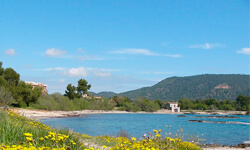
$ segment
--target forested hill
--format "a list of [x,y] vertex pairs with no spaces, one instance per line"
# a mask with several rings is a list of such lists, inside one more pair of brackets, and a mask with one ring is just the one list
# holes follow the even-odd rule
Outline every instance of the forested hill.
[[114,96],[118,94],[110,91],[103,91],[105,92],[93,93],[95,92],[90,92],[90,95],[99,96],[107,98],[113,97]]
[[220,75],[204,74],[206,75],[201,75],[185,77],[173,77],[165,79],[156,84],[151,87],[147,87],[139,89],[126,92],[119,94],[133,99],[137,97],[142,97],[153,100],[158,99],[171,101],[178,100],[182,98],[186,98],[194,100],[199,99],[203,99],[214,98],[217,100],[235,100],[240,93],[241,95],[250,96],[250,75],[229,74],[231,75]]

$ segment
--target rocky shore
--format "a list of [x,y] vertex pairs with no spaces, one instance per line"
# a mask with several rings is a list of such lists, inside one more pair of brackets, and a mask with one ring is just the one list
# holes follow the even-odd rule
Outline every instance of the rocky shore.
[[229,146],[225,145],[212,145],[214,144],[205,145],[204,148],[201,149],[206,150],[250,150],[250,141],[245,142],[247,143],[241,143],[237,145],[233,145]]

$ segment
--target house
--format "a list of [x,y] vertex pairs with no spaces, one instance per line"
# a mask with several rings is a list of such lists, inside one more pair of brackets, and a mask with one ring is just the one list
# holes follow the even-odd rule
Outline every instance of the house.
[[166,106],[166,110],[167,109],[171,110],[171,112],[180,112],[180,107],[178,107],[178,102],[168,102]]
[[32,87],[33,90],[35,87],[41,87],[42,91],[42,94],[47,95],[48,94],[47,91],[47,85],[46,85],[42,83],[31,82],[25,81],[26,84],[30,84]]

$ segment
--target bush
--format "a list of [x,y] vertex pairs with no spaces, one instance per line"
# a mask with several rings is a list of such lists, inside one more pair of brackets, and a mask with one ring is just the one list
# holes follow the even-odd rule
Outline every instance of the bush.
[[86,102],[85,102],[81,99],[79,99],[69,100],[69,98],[61,95],[60,93],[56,93],[42,97],[39,98],[37,102],[37,103],[31,105],[31,107],[38,109],[53,110],[71,111],[74,110],[81,110],[86,108]]
[[136,101],[135,105],[141,109],[143,111],[149,112],[153,112],[159,110],[160,108],[159,104],[154,102],[155,101],[151,101],[146,99],[141,99],[137,101]]
[[6,107],[12,103],[15,102],[15,101],[12,96],[10,92],[7,91],[4,87],[0,87],[0,107],[2,104],[5,108]]

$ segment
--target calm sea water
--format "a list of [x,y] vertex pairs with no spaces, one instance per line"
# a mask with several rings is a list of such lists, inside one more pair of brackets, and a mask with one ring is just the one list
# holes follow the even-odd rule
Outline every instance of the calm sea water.
[[[206,141],[203,143],[211,144],[234,145],[241,143],[245,141],[250,141],[250,116],[236,116],[240,119],[204,118],[196,118],[197,115],[186,115],[186,117],[176,117],[179,115],[169,114],[90,114],[83,117],[65,118],[56,118],[46,119],[40,120],[47,125],[57,127],[66,127],[71,129],[74,131],[93,136],[104,135],[116,136],[120,130],[124,130],[131,136],[141,138],[145,133],[150,132],[154,129],[161,129],[163,133],[167,133],[171,132],[172,135],[181,128],[186,135],[199,136]],[[228,122],[232,121],[240,124],[207,123],[189,122],[189,120],[195,120],[218,121],[224,121]],[[198,115],[200,116],[205,116],[207,115]]]

